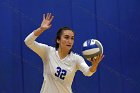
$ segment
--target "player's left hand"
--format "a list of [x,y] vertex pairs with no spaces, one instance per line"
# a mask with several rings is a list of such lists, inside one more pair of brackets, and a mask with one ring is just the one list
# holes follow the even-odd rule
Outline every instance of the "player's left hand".
[[99,63],[100,63],[104,56],[104,55],[101,54],[99,55],[95,58],[94,56],[94,58],[90,58],[89,60],[92,64],[91,68],[90,66],[90,71],[93,72],[95,72],[97,68]]
[[99,55],[93,58],[88,59],[88,61],[89,61],[93,64],[91,65],[95,64],[93,65],[98,65],[104,57],[104,55],[103,54],[99,54]]

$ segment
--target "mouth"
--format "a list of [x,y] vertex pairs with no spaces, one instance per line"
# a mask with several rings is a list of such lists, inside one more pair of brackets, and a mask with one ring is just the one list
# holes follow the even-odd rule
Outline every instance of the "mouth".
[[67,45],[65,46],[71,47],[71,45]]

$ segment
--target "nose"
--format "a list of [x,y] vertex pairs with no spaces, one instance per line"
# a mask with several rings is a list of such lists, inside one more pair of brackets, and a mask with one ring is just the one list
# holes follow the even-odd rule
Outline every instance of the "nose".
[[73,44],[73,39],[69,39],[68,42],[69,44]]

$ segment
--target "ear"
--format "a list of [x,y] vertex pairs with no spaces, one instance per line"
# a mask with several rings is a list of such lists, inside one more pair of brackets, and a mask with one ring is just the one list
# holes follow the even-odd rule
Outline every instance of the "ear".
[[60,40],[58,38],[57,41],[58,45],[60,42]]

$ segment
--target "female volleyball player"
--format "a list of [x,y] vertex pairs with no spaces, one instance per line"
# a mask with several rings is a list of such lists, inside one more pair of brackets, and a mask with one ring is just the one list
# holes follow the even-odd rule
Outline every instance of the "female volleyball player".
[[73,79],[75,75],[75,72],[78,70],[82,71],[85,76],[91,76],[96,70],[99,64],[103,57],[103,55],[99,55],[96,59],[90,60],[92,64],[90,67],[89,67],[81,56],[72,52],[71,50],[74,42],[74,34],[73,30],[67,27],[60,28],[57,33],[56,40],[56,46],[55,48],[41,43],[36,42],[35,39],[46,30],[50,28],[51,27],[51,23],[54,17],[54,16],[51,15],[51,13],[47,13],[47,15],[43,14],[43,20],[40,27],[32,32],[31,34],[26,37],[25,42],[26,45],[41,57],[44,65],[44,72],[43,77],[44,75],[44,80],[40,93],[72,93],[71,84],[72,86]]

